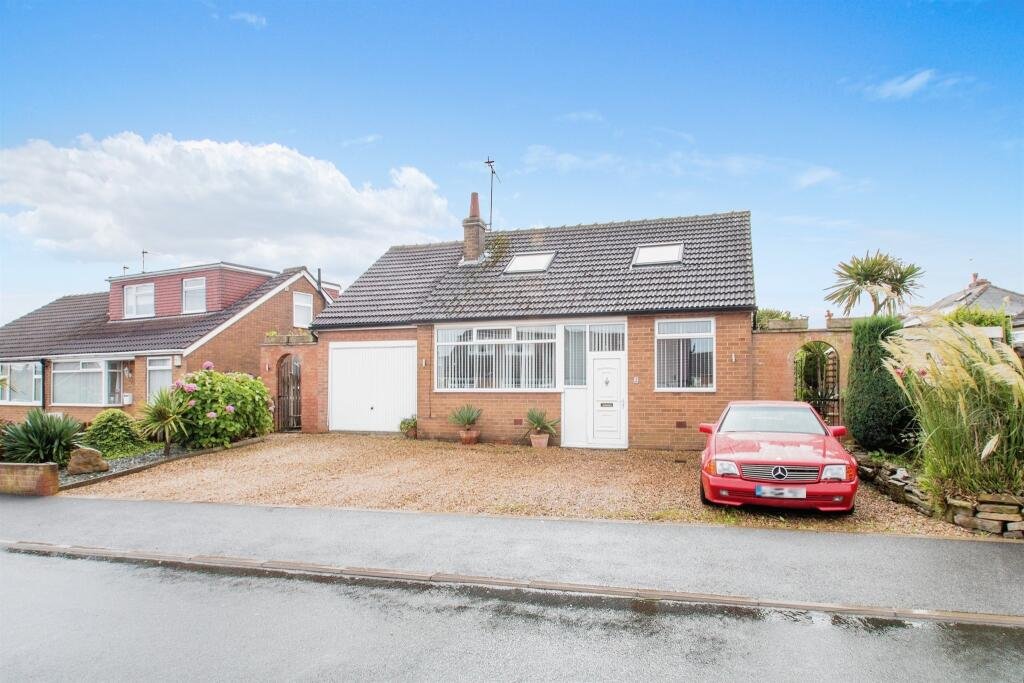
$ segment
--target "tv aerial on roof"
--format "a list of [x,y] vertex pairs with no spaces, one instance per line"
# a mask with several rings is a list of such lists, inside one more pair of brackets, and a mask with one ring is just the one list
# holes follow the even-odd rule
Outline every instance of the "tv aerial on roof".
[[497,177],[499,184],[501,181],[494,167],[495,161],[488,156],[487,160],[483,163],[489,167],[490,173],[490,181],[489,214],[488,229],[492,229],[493,221],[493,195],[494,181]]

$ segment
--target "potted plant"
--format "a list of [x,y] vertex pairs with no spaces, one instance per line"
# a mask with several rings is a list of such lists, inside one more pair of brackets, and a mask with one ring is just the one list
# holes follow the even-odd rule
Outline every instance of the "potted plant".
[[535,408],[530,408],[527,413],[526,417],[526,421],[529,426],[528,434],[530,438],[531,443],[534,448],[547,448],[550,436],[557,433],[556,426],[560,420],[547,418],[546,412]]
[[482,413],[483,410],[467,404],[452,411],[449,417],[449,421],[460,428],[459,433],[461,443],[465,445],[469,445],[477,443],[479,436],[479,430],[475,429],[475,425]]
[[416,415],[400,420],[400,432],[404,434],[408,438],[413,439],[417,439],[417,420]]

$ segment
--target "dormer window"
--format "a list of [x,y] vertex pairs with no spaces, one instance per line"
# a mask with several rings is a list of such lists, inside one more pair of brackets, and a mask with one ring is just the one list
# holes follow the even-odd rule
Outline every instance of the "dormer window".
[[633,266],[663,264],[680,263],[682,259],[683,245],[680,243],[672,244],[642,245],[637,247],[634,254],[633,262]]
[[154,291],[154,283],[146,283],[148,284],[128,285],[124,286],[124,318],[132,318],[153,317],[155,314]]
[[518,254],[513,257],[505,269],[504,273],[518,273],[543,272],[547,270],[555,256],[555,252],[539,252],[537,253],[530,253]]
[[206,277],[198,277],[196,278],[186,278],[182,280],[182,313],[185,314],[206,312]]

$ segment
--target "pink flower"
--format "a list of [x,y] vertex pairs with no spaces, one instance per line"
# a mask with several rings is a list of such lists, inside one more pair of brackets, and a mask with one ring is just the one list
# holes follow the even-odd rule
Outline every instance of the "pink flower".
[[197,384],[191,383],[185,383],[182,388],[185,392],[190,393],[196,392],[198,388]]
[[919,370],[918,371],[918,375],[923,378],[927,375],[927,370],[923,368]]
[[202,365],[202,369],[205,370],[211,370],[214,368],[214,364],[212,361],[206,360]]
[[225,409],[227,413],[234,413],[235,411],[235,406],[228,404]]
[[210,419],[214,419],[217,417],[217,413],[215,411],[211,411],[206,414],[206,417]]
[[190,407],[194,407],[196,404],[196,400],[192,399],[194,400],[189,400],[187,404],[189,408]]
[[898,377],[902,378],[906,375],[906,370],[902,368],[897,368],[895,371]]
[[183,388],[184,384],[183,380],[179,379],[174,382],[174,387],[178,389]]

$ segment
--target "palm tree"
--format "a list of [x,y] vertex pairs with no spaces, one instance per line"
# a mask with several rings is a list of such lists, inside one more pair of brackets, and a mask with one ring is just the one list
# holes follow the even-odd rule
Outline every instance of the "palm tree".
[[867,294],[871,300],[873,308],[872,315],[877,315],[882,312],[893,314],[909,300],[921,285],[920,280],[924,270],[914,264],[905,264],[900,259],[876,250],[875,254],[866,253],[864,257],[853,256],[848,263],[840,263],[834,271],[838,281],[829,289],[825,300],[843,306],[844,315],[848,315],[859,303],[862,295]]
[[144,435],[164,442],[164,455],[169,457],[171,444],[174,439],[184,437],[187,433],[185,417],[185,412],[188,408],[185,396],[178,392],[164,388],[159,390],[153,398],[142,408],[139,423],[139,429]]

